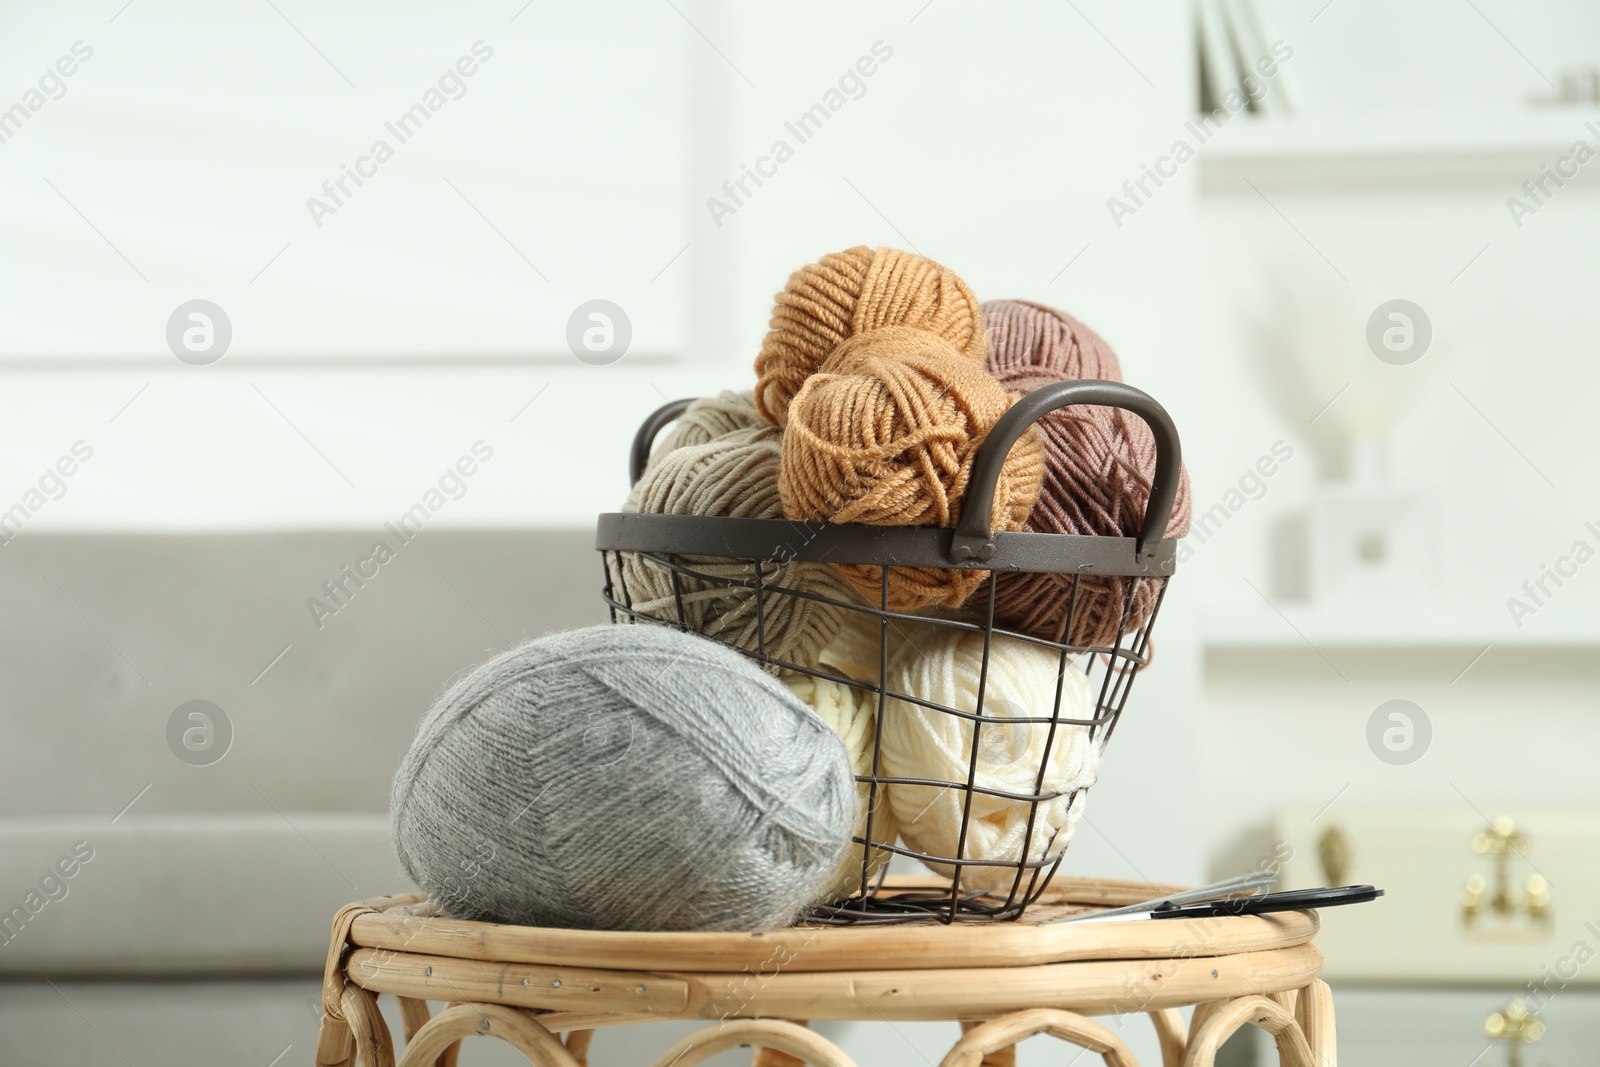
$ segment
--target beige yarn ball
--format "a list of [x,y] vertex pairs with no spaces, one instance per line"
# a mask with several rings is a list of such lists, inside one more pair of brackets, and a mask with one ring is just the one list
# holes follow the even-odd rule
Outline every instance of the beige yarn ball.
[[767,425],[758,412],[751,391],[738,392],[725,390],[717,396],[697,399],[682,413],[656,446],[655,456],[661,455],[682,446],[705,444],[718,437],[736,430]]
[[[826,722],[843,739],[855,776],[872,775],[876,732],[877,694],[829,679],[787,672],[781,678],[790,690]],[[898,834],[886,786],[857,781],[859,808],[852,832],[854,837],[893,845]],[[835,902],[859,893],[862,887],[863,844],[853,842],[823,891],[816,897],[819,903]],[[893,856],[883,848],[872,848],[867,873],[869,887]],[[873,805],[869,839],[867,823],[868,805]]]
[[[686,625],[695,631],[753,652],[763,646],[769,658],[807,666],[840,629],[843,607],[767,591],[758,616],[754,590],[713,580],[753,581],[752,565],[722,557],[682,556],[677,562],[708,577],[700,578],[680,574],[675,591],[672,570],[661,562],[632,552],[612,556],[613,595],[647,617],[677,622],[680,596]],[[780,430],[762,423],[656,453],[623,507],[625,512],[774,519],[783,517],[777,491]],[[848,599],[847,591],[828,565],[764,560],[761,565],[762,582],[840,600]]]
[[[984,723],[979,736],[975,785],[1017,794],[1035,794],[1041,763],[1046,769],[1037,792],[1065,794],[1038,803],[1031,835],[1026,835],[1030,803],[974,792],[962,859],[1006,863],[1024,859],[1053,861],[1066,847],[1083,812],[1085,796],[1071,794],[1095,782],[1102,743],[1090,740],[1088,726],[1057,724],[1046,761],[1051,723]],[[974,721],[891,697],[880,722],[881,769],[891,777],[932,779],[959,784],[943,787],[892,784],[889,797],[905,844],[916,851],[957,859],[967,774],[973,751]],[[963,712],[975,713],[983,650],[983,634],[947,629],[937,634],[916,654],[899,655],[891,669],[890,688]],[[997,718],[1042,717],[1052,714],[1061,659],[1056,651],[995,634],[990,645],[982,714]],[[1062,680],[1061,718],[1093,719],[1095,704],[1085,672],[1068,660]],[[961,869],[961,889],[1008,894],[1016,880],[1016,869],[965,865]],[[930,861],[935,871],[954,878],[955,866]],[[1032,872],[1023,872],[1021,888],[1026,890]]]

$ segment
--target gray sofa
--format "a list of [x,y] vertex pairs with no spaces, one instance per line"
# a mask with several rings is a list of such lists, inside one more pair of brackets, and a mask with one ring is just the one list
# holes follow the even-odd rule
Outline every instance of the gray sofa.
[[[331,916],[343,902],[407,888],[387,839],[388,782],[424,708],[452,675],[495,649],[548,630],[603,620],[599,564],[589,531],[427,532],[406,544],[361,587],[345,579],[343,603],[332,616],[306,607],[364,553],[381,530],[205,536],[25,534],[0,548],[0,602],[7,606],[0,660],[0,909],[0,1061],[48,1064],[266,1064],[287,1047],[282,1063],[310,1062],[317,987]],[[232,729],[228,748],[180,758],[169,744],[169,719],[193,699],[221,708],[213,739]]]

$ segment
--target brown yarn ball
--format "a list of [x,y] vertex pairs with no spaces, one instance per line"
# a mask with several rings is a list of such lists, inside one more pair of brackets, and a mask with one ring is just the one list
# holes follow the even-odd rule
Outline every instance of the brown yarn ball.
[[[1013,400],[999,382],[955,344],[935,332],[915,326],[885,326],[849,338],[801,386],[790,405],[782,440],[778,493],[787,519],[895,526],[955,526],[978,448]],[[1039,494],[1045,467],[1039,435],[1030,429],[1011,449],[996,486],[991,516],[993,530],[1017,530],[1023,525]],[[891,610],[911,611],[930,606],[958,607],[988,578],[988,571],[899,567],[889,573],[888,605]],[[834,569],[867,603],[879,603],[881,577],[877,566],[839,564]]]
[[1122,374],[1119,361],[1110,346],[1090,327],[1070,315],[1038,303],[1015,300],[996,300],[983,303],[982,312],[987,331],[990,370],[997,375],[1008,374],[1030,367],[1059,372],[1067,378],[1122,381]]
[[[1142,526],[1157,457],[1153,435],[1141,418],[1122,409],[1074,405],[1045,415],[1037,424],[1047,461],[1042,492],[1023,529],[1030,532],[1136,537]],[[1156,579],[1109,576],[1080,576],[1070,633],[1065,632],[1074,579],[1072,574],[1000,573],[996,583],[995,619],[998,624],[1024,633],[1072,645],[1105,647],[1114,644],[1130,588],[1133,600],[1122,633],[1133,633],[1153,612],[1159,587]],[[1013,364],[1010,371],[996,375],[1007,388],[1024,393],[1072,376],[1040,365]],[[1187,532],[1192,511],[1187,470],[1183,470],[1166,535],[1179,538]],[[997,349],[991,352],[991,363],[1015,354]]]
[[964,282],[951,271],[922,256],[883,247],[874,251],[861,246],[830,255],[793,273],[777,297],[769,329],[755,364],[758,380],[753,399],[762,416],[775,425],[783,426],[790,405],[803,384],[847,338],[885,326],[917,326],[949,342],[957,354],[981,367],[986,347],[979,302]]

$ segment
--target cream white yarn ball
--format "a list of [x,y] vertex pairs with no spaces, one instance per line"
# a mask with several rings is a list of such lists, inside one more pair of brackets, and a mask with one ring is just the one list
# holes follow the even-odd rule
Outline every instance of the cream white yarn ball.
[[[1064,794],[1038,803],[1030,840],[1025,841],[1030,803],[974,792],[962,859],[1015,863],[1024,857],[1052,861],[1065,849],[1083,812],[1085,796],[1071,793],[1094,784],[1098,770],[1102,742],[1090,740],[1088,726],[1057,724],[1046,761],[1050,723],[984,723],[979,736],[975,785],[1017,794],[1035,794],[1041,762],[1047,767],[1036,792]],[[973,749],[974,721],[890,697],[881,722],[881,765],[888,776],[965,783]],[[890,689],[969,713],[976,712],[984,635],[968,631],[944,630],[898,657],[890,669]],[[1051,716],[1061,661],[1057,651],[995,634],[991,639],[982,714],[1000,718]],[[955,859],[966,792],[959,786],[937,787],[893,783],[889,796],[906,846],[921,852]],[[1095,705],[1085,673],[1069,660],[1061,677],[1061,718],[1093,719]],[[968,865],[960,869],[962,890],[1009,893],[1016,878],[1016,869]],[[949,878],[956,874],[953,864],[930,862],[933,869]],[[1020,886],[1025,890],[1032,875],[1024,872]]]
[[[879,685],[883,657],[882,640],[882,624],[877,616],[860,611],[844,610],[841,623],[837,631],[816,657],[821,669],[873,686]],[[914,654],[934,637],[937,631],[932,625],[899,619],[889,619],[887,657],[891,676],[895,665],[903,655]]]
[[[872,775],[873,771],[878,696],[870,691],[824,678],[788,672],[781,677],[789,690],[823,719],[843,739],[855,776]],[[858,806],[852,836],[893,845],[898,833],[887,785],[857,781]],[[861,892],[863,844],[853,842],[816,901],[830,904]],[[867,875],[869,887],[893,855],[882,848],[872,848]],[[868,835],[868,804],[871,808],[870,839]]]

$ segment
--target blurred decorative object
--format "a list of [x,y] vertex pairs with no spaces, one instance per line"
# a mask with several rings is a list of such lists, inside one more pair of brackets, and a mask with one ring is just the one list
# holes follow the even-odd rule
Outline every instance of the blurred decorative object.
[[1353,847],[1349,836],[1339,823],[1331,823],[1318,839],[1317,851],[1326,886],[1339,886],[1348,884],[1353,857]]
[[1484,1035],[1507,1044],[1507,1067],[1522,1067],[1522,1046],[1540,1041],[1544,1037],[1546,1030],[1544,1023],[1531,1012],[1526,1002],[1519,998],[1512,998],[1503,1009],[1490,1014],[1484,1021]]
[[[1026,532],[1112,536],[1135,536],[1147,508],[1156,455],[1154,437],[1141,419],[1117,408],[1079,406],[1050,413],[1036,424],[1046,455],[1043,489],[1023,528]],[[997,584],[995,621],[1022,632],[1077,646],[1106,647],[1119,633],[1137,628],[1154,608],[1158,582],[1095,575],[1000,573]],[[1022,393],[1085,373],[1120,381],[1120,365],[1108,344],[1076,319],[1040,305],[998,300],[984,304],[985,320],[991,322],[988,366],[1006,389]],[[1180,476],[1168,535],[1181,538],[1188,532],[1192,509],[1186,470]],[[1074,625],[1070,634],[1061,632],[1070,613]]]
[[[1013,399],[985,369],[983,320],[974,296],[952,272],[922,257],[894,250],[855,248],[797,271],[777,298],[771,328],[757,361],[756,405],[765,418],[784,427],[778,488],[785,518],[805,522],[852,523],[880,526],[955,527],[979,448]],[[1021,528],[1038,497],[1045,467],[1039,435],[1029,426],[1004,459],[987,524],[1004,532]],[[933,568],[898,568],[888,586],[888,608],[899,611],[961,606],[987,577],[987,571]],[[879,599],[880,569],[857,564],[833,564],[840,577],[870,603]]]
[[1240,107],[1229,107],[1229,97],[1243,98],[1250,112],[1287,115],[1295,110],[1291,86],[1273,46],[1283,40],[1269,21],[1263,0],[1195,0],[1200,79],[1200,112],[1239,111]]
[[727,645],[664,627],[605,625],[549,635],[497,655],[460,678],[428,711],[394,781],[391,805],[396,850],[407,873],[445,916],[485,921],[602,930],[766,930],[787,925],[826,884],[847,846],[858,803],[849,758],[839,736],[784,686]]
[[1563,69],[1558,73],[1558,85],[1553,95],[1534,98],[1534,103],[1543,106],[1563,106],[1592,107],[1600,103],[1600,66],[1577,66]]
[[[761,562],[761,582],[811,595],[784,598],[767,605],[764,614],[758,613],[752,588],[752,564],[686,556],[673,565],[625,553],[615,563],[625,572],[626,586],[640,611],[653,614],[682,606],[689,627],[752,652],[763,646],[766,654],[781,663],[810,663],[841,627],[844,611],[833,603],[846,593],[834,570],[822,564],[774,560]],[[783,518],[778,489],[781,431],[759,419],[746,397],[725,392],[721,397],[697,401],[685,411],[628,496],[623,512],[686,515],[719,515],[763,519]],[[725,426],[737,427],[712,437],[711,433]],[[683,573],[682,566],[698,573]]]
[[1512,857],[1526,857],[1530,844],[1528,834],[1518,830],[1512,817],[1503,815],[1496,818],[1489,827],[1474,834],[1470,843],[1473,854],[1490,858],[1494,865],[1492,893],[1489,883],[1482,874],[1474,873],[1468,877],[1461,894],[1462,922],[1469,929],[1482,929],[1486,910],[1500,920],[1515,920],[1526,914],[1528,925],[1548,931],[1550,920],[1550,886],[1546,878],[1536,871],[1527,877],[1522,893],[1513,889],[1510,863]]
[[[907,845],[930,857],[963,858],[988,862],[1049,861],[1066,849],[1084,809],[1087,788],[1096,780],[1102,748],[1088,729],[1095,715],[1086,675],[1049,648],[979,631],[941,632],[915,655],[901,657],[891,669],[890,688],[957,711],[986,716],[982,722],[890,697],[881,727],[882,765],[891,778],[945,782],[966,777],[972,767],[974,791],[896,782],[889,797]],[[1001,867],[968,867],[961,880],[967,889],[1009,893],[1025,872]],[[946,877],[954,874],[952,865],[930,858],[923,861]],[[1051,798],[1039,804],[1007,797],[1041,794]],[[1055,707],[1055,722],[1040,712]]]
[[[1367,292],[1358,296],[1350,286],[1326,275],[1326,267],[1308,257],[1284,256],[1262,269],[1267,293],[1263,314],[1255,320],[1251,365],[1283,421],[1302,427],[1318,463],[1320,477],[1324,482],[1388,477],[1385,443],[1422,394],[1435,362],[1419,358],[1403,364],[1378,359],[1367,340],[1377,308],[1383,308],[1385,294]],[[1378,316],[1380,346],[1387,353],[1382,330],[1405,328],[1405,323]],[[1410,327],[1413,342],[1420,335],[1414,320]],[[1403,335],[1390,335],[1389,342],[1404,343]]]
[[1421,600],[1434,592],[1432,559],[1437,552],[1431,503],[1422,493],[1389,486],[1381,479],[1319,485],[1314,489],[1308,525],[1310,574],[1308,587],[1312,600],[1322,604],[1335,599],[1359,602],[1402,599]]
[[1306,518],[1306,580],[1298,584],[1314,603],[1426,599],[1435,589],[1438,552],[1431,501],[1420,491],[1392,482],[1389,440],[1426,385],[1432,362],[1424,359],[1433,345],[1432,326],[1426,311],[1412,301],[1375,299],[1365,308],[1348,286],[1331,283],[1303,260],[1279,263],[1270,273],[1274,308],[1259,330],[1253,365],[1285,422],[1304,428],[1320,477]]

